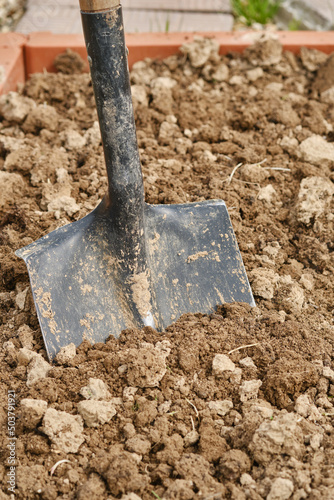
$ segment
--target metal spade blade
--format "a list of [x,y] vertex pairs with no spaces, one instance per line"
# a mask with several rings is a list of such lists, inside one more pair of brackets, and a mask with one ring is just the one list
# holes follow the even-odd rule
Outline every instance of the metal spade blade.
[[111,334],[117,337],[124,328],[149,325],[161,331],[185,312],[211,313],[220,303],[237,301],[255,304],[228,213],[224,201],[217,200],[177,205],[149,205],[144,202],[144,191],[133,114],[121,7],[117,0],[81,0],[83,25],[101,131],[109,183],[109,189],[100,205],[91,213],[82,219],[54,231],[15,253],[26,261],[37,312],[48,355],[51,360],[62,347],[72,342],[78,345],[85,339],[95,342],[102,342]]

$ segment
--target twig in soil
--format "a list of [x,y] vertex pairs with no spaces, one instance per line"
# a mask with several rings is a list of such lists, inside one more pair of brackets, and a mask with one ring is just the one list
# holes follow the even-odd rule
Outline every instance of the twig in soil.
[[267,158],[264,158],[262,161],[251,164],[249,165],[252,166],[259,166],[266,162],[267,160]]
[[152,446],[150,451],[152,452],[154,448],[160,444],[161,443],[161,439],[158,440],[160,441],[158,441]]
[[162,500],[160,496],[156,493],[153,491],[152,492],[152,493],[157,499]]
[[191,415],[190,417],[192,424],[193,431],[195,431],[195,426],[194,421]]
[[60,464],[65,463],[70,463],[70,461],[66,459],[65,459],[58,461],[55,465],[54,464],[50,470],[50,475],[52,476],[54,473],[56,469]]
[[186,399],[187,402],[194,408],[196,415],[197,418],[199,418],[199,413],[196,407],[190,400]]
[[[230,175],[227,180],[229,186],[235,173],[243,164],[242,163],[238,163],[233,169]],[[259,166],[266,162],[267,160],[267,158],[266,158],[262,160],[262,161],[251,164],[248,166]],[[257,184],[259,183],[254,183],[242,181],[239,182],[244,182],[248,184]],[[274,167],[271,169],[275,169]],[[278,167],[277,169],[279,169]]]
[[244,164],[240,163],[238,164],[233,168],[232,172],[228,178],[228,184],[230,184],[234,175],[238,168],[239,168]]
[[255,344],[244,345],[234,349],[228,352],[229,355],[239,350],[259,345],[259,343],[253,343]]
[[287,168],[279,167],[265,167],[263,168],[269,170],[282,171],[291,172],[291,169]]

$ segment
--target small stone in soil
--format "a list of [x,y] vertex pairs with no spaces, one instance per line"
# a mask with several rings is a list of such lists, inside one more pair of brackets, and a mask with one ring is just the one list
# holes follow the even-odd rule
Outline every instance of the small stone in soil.
[[268,496],[267,495],[267,500],[288,500],[291,496],[294,490],[294,485],[292,481],[288,479],[282,478],[276,478],[273,483]]
[[235,365],[231,359],[227,356],[223,354],[216,354],[213,360],[212,365],[212,370],[214,375],[216,376],[220,376],[224,374],[226,372],[232,372],[236,369]]
[[62,411],[58,411],[52,408],[48,408],[44,416],[42,431],[47,435],[55,447],[57,449],[67,453],[77,453],[81,445],[85,441],[85,437],[83,433],[83,421],[80,415],[75,416]]
[[221,401],[210,401],[208,404],[209,409],[213,411],[219,415],[222,416],[226,415],[233,407],[233,405],[232,401],[228,400],[225,400]]
[[88,385],[80,389],[80,393],[85,399],[90,400],[109,400],[111,397],[108,387],[104,381],[100,379],[93,378],[89,378]]
[[20,406],[21,410],[21,418],[24,425],[27,429],[32,429],[36,428],[41,421],[47,409],[48,405],[46,401],[26,398],[21,400]]
[[63,365],[68,363],[69,361],[75,357],[76,353],[76,347],[74,343],[71,343],[66,346],[62,347],[59,352],[56,356],[55,361],[59,364]]
[[27,386],[30,387],[38,380],[47,377],[47,375],[52,368],[52,366],[47,362],[44,359],[40,354],[33,357],[28,366],[27,371]]
[[256,399],[258,395],[259,388],[260,388],[262,384],[262,380],[248,380],[250,381],[245,381],[241,384],[239,392],[240,396],[240,400],[243,402],[247,401],[251,399]]
[[110,421],[116,414],[116,410],[114,404],[108,401],[86,400],[78,403],[78,412],[81,416],[88,427],[96,427]]

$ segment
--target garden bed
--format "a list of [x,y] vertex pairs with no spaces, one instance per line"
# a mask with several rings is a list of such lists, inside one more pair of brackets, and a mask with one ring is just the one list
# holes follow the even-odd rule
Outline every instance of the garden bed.
[[149,328],[123,331],[119,339],[92,346],[86,341],[75,350],[71,347],[49,366],[32,300],[25,263],[14,256],[14,251],[56,228],[88,214],[104,195],[107,183],[90,77],[80,72],[82,64],[73,53],[59,58],[55,64],[63,73],[33,75],[19,94],[10,94],[0,99],[0,264],[2,278],[0,286],[0,330],[3,344],[0,352],[2,443],[0,478],[6,499],[10,453],[7,420],[8,389],[16,393],[15,483],[17,498],[63,498],[184,499],[201,498],[262,499],[330,499],[334,497],[333,458],[334,379],[333,274],[334,57],[304,48],[299,56],[283,51],[279,41],[266,37],[240,54],[218,55],[219,45],[213,40],[198,40],[182,49],[182,54],[159,61],[138,62],[132,67],[131,82],[147,203],[184,203],[219,198],[226,202],[258,307],[241,304],[221,305],[211,315],[187,314],[160,334]]

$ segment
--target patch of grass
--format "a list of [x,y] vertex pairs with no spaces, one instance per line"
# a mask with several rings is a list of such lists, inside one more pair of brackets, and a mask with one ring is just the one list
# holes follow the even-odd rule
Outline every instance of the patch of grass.
[[170,21],[169,17],[168,17],[165,24],[165,33],[169,33],[170,27]]
[[288,30],[291,31],[297,31],[301,29],[302,22],[299,20],[294,19],[290,21],[288,25]]
[[251,26],[254,23],[258,23],[263,25],[268,23],[268,21],[271,21],[277,12],[283,0],[231,0],[232,7],[235,17],[244,22],[247,26]]

